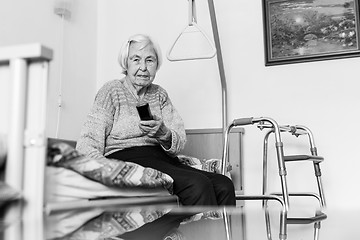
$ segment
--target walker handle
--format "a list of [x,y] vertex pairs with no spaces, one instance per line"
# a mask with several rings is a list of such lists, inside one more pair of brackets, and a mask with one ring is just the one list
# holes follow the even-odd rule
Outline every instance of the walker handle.
[[232,124],[235,126],[248,125],[253,124],[253,119],[252,117],[250,118],[241,118],[233,120]]

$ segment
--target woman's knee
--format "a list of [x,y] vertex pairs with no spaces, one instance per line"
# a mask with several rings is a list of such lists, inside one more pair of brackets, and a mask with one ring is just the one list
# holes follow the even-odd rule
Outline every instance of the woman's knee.
[[231,179],[223,175],[219,175],[214,182],[214,187],[215,193],[217,197],[218,201],[222,202],[223,201],[219,199],[228,198],[235,198],[235,188],[233,183]]
[[235,191],[235,189],[234,184],[232,180],[225,176],[226,180],[224,181],[226,182],[225,185],[228,190]]
[[189,181],[182,182],[177,182],[174,189],[176,196],[177,194],[184,205],[216,205],[217,203],[216,199],[216,195],[213,188],[212,182],[205,176],[200,175],[189,179]]
[[221,205],[236,205],[235,194],[235,188],[233,183],[232,180],[227,177],[223,175],[219,176],[218,177],[217,182],[214,186],[215,192],[217,199],[218,204]]
[[232,181],[229,177],[220,174],[216,174],[218,175],[213,179],[213,183],[216,188],[222,189],[226,191],[234,191],[234,185]]
[[196,176],[194,176],[185,180],[186,181],[181,182],[177,182],[177,186],[178,184],[180,188],[184,190],[190,191],[197,195],[198,194],[208,191],[213,188],[212,183],[207,177],[200,175]]

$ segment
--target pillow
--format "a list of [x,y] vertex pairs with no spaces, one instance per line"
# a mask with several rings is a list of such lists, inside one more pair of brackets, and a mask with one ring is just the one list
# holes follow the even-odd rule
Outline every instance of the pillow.
[[48,147],[47,160],[47,165],[51,166],[62,167],[73,170],[90,179],[111,187],[130,188],[155,188],[162,187],[172,193],[173,180],[170,176],[155,169],[144,167],[135,163],[112,159],[102,158],[104,159],[97,159],[91,158],[79,153],[76,149],[67,144],[62,142],[52,144]]
[[[205,159],[201,160],[197,158],[185,155],[178,155],[178,157],[181,163],[204,171],[216,173],[221,173],[221,164],[222,160],[220,159]],[[230,172],[232,169],[232,167],[228,162],[226,165],[226,176],[230,177],[231,179]]]

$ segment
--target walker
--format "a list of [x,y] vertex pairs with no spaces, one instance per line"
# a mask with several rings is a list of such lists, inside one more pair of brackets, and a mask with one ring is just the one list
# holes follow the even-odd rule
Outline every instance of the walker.
[[[225,174],[225,167],[228,160],[229,136],[230,131],[233,127],[257,124],[257,126],[260,130],[269,129],[269,131],[265,134],[263,148],[263,178],[262,195],[246,195],[236,194],[236,200],[262,200],[265,211],[268,239],[271,239],[270,220],[267,208],[267,200],[277,200],[282,206],[282,210],[280,216],[280,229],[279,238],[282,240],[287,238],[287,232],[286,228],[287,224],[304,224],[315,223],[315,231],[314,238],[318,240],[318,231],[320,227],[320,222],[328,217],[321,211],[326,207],[321,177],[320,163],[325,159],[317,155],[317,149],[315,145],[313,134],[307,127],[299,125],[293,126],[287,125],[279,126],[275,120],[267,117],[262,117],[258,118],[245,118],[235,119],[226,129],[224,135],[224,141],[222,169],[222,174]],[[294,162],[298,161],[312,161],[314,166],[315,173],[319,194],[302,192],[296,193],[289,193],[288,190],[286,177],[287,173],[285,163]],[[309,196],[314,197],[319,201],[320,209],[315,215],[314,217],[302,218],[288,218],[287,215],[289,208],[289,196]],[[281,183],[281,193],[269,193],[267,192],[268,140],[271,133],[274,133],[275,137],[275,145],[280,179]],[[297,137],[301,135],[307,135],[309,139],[311,155],[296,155],[284,156],[283,145],[280,134],[284,132],[289,133]]]

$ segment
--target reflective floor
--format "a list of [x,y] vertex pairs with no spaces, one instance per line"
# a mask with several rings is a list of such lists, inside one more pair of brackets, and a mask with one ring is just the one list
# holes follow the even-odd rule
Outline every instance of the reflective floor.
[[[360,235],[359,219],[360,209],[354,210],[326,210],[327,217],[317,222],[286,224],[285,235],[281,235],[281,208],[271,203],[265,211],[259,202],[247,202],[243,205],[235,208],[189,208],[159,205],[123,207],[114,205],[106,207],[81,208],[68,210],[59,210],[22,219],[22,209],[20,204],[11,204],[1,208],[0,223],[0,239],[10,240],[55,239],[76,239],[80,240],[103,239],[160,239],[172,240],[177,239],[185,240],[202,239],[210,240],[233,239],[241,240],[266,239],[292,239],[296,240],[317,239],[325,240],[334,239],[359,239]],[[289,216],[294,214],[298,217],[308,217],[315,216],[316,212],[310,209],[302,209],[293,213],[289,212]]]

